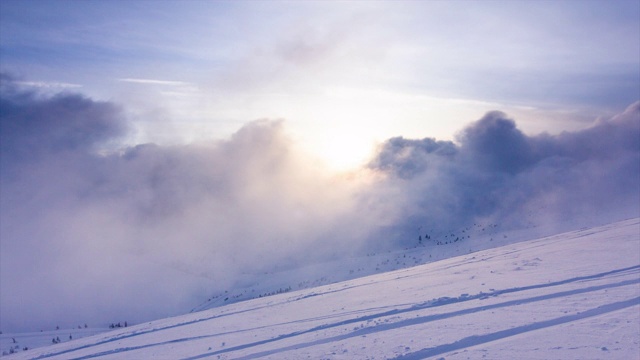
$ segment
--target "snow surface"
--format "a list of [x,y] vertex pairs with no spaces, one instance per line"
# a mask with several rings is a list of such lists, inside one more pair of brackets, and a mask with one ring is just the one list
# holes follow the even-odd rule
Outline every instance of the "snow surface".
[[65,328],[53,330],[33,332],[17,333],[0,334],[0,354],[5,355],[10,354],[12,350],[16,352],[24,351],[25,348],[30,349],[51,345],[53,339],[58,339],[62,342],[65,342],[106,332],[110,330],[109,328],[85,328],[81,326],[78,328],[65,329]]
[[[606,223],[598,223],[598,219],[583,219],[583,221],[574,221],[552,225],[542,225],[531,222],[517,229],[504,229],[499,223],[477,221],[472,225],[465,228],[440,231],[424,229],[414,237],[415,245],[411,247],[373,251],[369,250],[366,254],[347,256],[336,254],[333,259],[322,262],[295,264],[277,269],[270,268],[260,273],[246,273],[235,283],[225,290],[213,293],[204,302],[193,308],[191,312],[204,310],[228,304],[290,291],[311,288],[419,265],[495,247],[538,238],[584,227],[585,224],[598,225]],[[427,232],[430,238],[426,239]]]
[[[640,359],[640,218],[497,247],[430,263],[327,285],[248,300],[185,315],[122,328],[96,335],[12,354],[6,359],[247,359],[262,358],[285,359],[569,359]],[[426,256],[422,249],[410,249],[403,255],[414,253]],[[3,342],[12,335],[3,334]]]

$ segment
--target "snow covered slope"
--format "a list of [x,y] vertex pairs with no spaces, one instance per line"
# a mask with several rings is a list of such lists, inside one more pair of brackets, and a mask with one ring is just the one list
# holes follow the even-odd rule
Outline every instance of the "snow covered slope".
[[552,225],[529,224],[520,228],[512,229],[505,229],[500,224],[489,222],[477,222],[470,227],[437,232],[431,230],[428,239],[426,235],[427,231],[415,235],[415,244],[410,247],[374,251],[370,250],[365,254],[347,256],[338,253],[333,259],[322,262],[309,262],[278,269],[270,268],[258,273],[245,273],[238,277],[237,281],[226,289],[215,291],[204,301],[190,310],[192,312],[205,310],[233,303],[296,290],[306,289],[424,264],[478,251],[538,238],[570,230],[581,228],[586,224],[604,224],[595,219],[582,220]]
[[13,353],[50,345],[55,342],[59,343],[90,336],[106,332],[110,330],[109,328],[86,328],[80,327],[68,329],[60,328],[53,330],[31,332],[0,334],[0,353],[3,355],[8,355]]
[[598,227],[585,229],[481,251],[427,264],[333,284],[246,301],[186,315],[128,327],[93,336],[10,355],[6,359],[161,359],[247,359],[262,358],[285,359],[440,359],[640,359],[640,218]]

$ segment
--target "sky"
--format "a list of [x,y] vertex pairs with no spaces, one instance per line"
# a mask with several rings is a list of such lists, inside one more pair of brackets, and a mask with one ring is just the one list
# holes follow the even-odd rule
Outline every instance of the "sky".
[[1,67],[26,83],[49,91],[76,90],[92,98],[122,103],[138,130],[130,142],[180,143],[205,138],[225,138],[249,121],[265,118],[288,120],[287,128],[313,153],[340,170],[364,163],[375,145],[392,136],[452,138],[461,127],[490,110],[502,110],[517,118],[523,129],[531,133],[581,129],[596,117],[615,115],[638,98],[640,46],[638,42],[639,1],[502,1],[316,2],[134,1],[125,5],[106,1],[8,1],[2,1]]
[[413,243],[419,228],[442,233],[481,219],[519,227],[528,222],[560,223],[577,219],[615,219],[640,215],[640,1],[444,1],[406,2],[96,1],[4,1],[0,2],[0,212],[0,329],[30,330],[71,322],[141,321],[176,314],[197,304],[216,290],[235,285],[239,275]]

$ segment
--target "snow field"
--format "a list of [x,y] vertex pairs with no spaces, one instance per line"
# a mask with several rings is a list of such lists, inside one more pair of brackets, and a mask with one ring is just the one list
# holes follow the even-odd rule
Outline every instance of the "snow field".
[[632,219],[612,224],[570,232],[481,251],[436,262],[333,284],[236,303],[217,308],[115,330],[107,333],[10,355],[7,359],[258,359],[441,359],[639,359],[640,353],[640,219]]

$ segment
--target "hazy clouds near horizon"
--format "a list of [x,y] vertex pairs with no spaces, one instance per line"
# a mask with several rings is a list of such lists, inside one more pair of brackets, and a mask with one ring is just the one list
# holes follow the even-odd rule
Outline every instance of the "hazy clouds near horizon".
[[40,95],[15,88],[11,78],[3,74],[0,104],[1,145],[0,202],[0,309],[2,330],[23,330],[87,322],[96,325],[125,320],[135,322],[175,314],[199,303],[214,291],[232,285],[240,273],[258,272],[375,248],[401,246],[415,242],[416,227],[454,229],[476,219],[492,219],[516,226],[525,221],[563,221],[579,217],[638,216],[640,192],[640,103],[633,104],[622,114],[580,131],[530,136],[522,133],[506,114],[492,111],[460,131],[456,142],[394,138],[385,142],[367,168],[346,177],[328,173],[304,156],[285,132],[286,122],[265,120],[250,122],[228,139],[180,146],[139,145],[104,153],[132,130],[117,104],[95,101],[78,94]]
[[612,119],[598,121],[588,128],[580,131],[563,133],[553,136],[545,133],[533,136],[526,135],[517,128],[515,122],[502,112],[493,111],[464,128],[457,136],[458,145],[451,142],[432,139],[417,140],[398,138],[388,139],[370,166],[394,175],[388,182],[401,189],[407,200],[399,228],[413,231],[412,224],[419,224],[426,228],[441,226],[455,228],[479,218],[518,227],[528,224],[557,223],[579,219],[586,222],[596,219],[616,218],[638,213],[640,194],[640,102],[636,102]]

